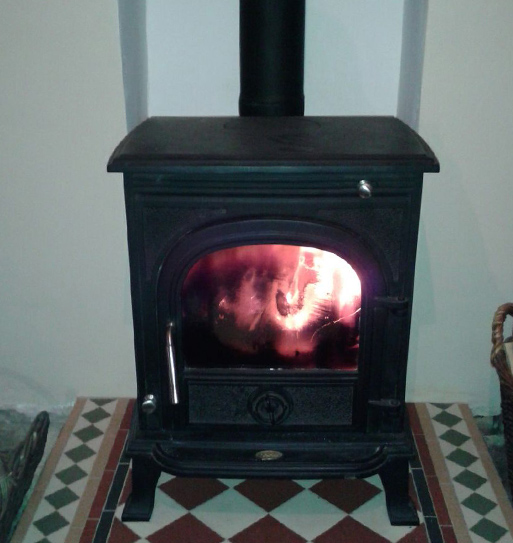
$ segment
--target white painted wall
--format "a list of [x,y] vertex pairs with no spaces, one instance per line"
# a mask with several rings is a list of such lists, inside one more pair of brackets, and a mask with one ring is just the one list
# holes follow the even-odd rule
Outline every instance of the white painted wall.
[[121,70],[117,4],[115,0],[90,0],[76,3],[65,0],[33,1],[3,0],[0,19],[0,349],[0,405],[30,404],[47,407],[71,402],[78,395],[127,395],[135,392],[127,255],[121,175],[106,174],[105,167],[110,153],[126,131]]
[[[402,38],[403,0],[307,0],[305,60],[305,75],[306,115],[357,114],[396,114]],[[149,115],[238,115],[239,79],[238,26],[239,0],[188,0],[152,0],[148,2],[147,21],[149,86]]]
[[[134,395],[135,388],[127,255],[121,177],[104,171],[108,155],[126,131],[116,0],[90,0],[85,4],[54,0],[26,3],[4,0],[0,22],[0,72],[2,79],[0,117],[0,405],[30,403],[44,407],[69,402],[77,395]],[[509,0],[429,1],[419,130],[440,157],[442,174],[427,176],[421,226],[408,385],[409,400],[468,400],[478,411],[498,410],[496,375],[488,368],[490,319],[496,306],[511,299],[510,244],[513,222],[509,207],[509,180],[513,166],[513,109],[510,104],[513,86],[513,44],[513,6]],[[414,125],[419,92],[415,83],[409,86],[405,69],[420,72],[422,39],[406,25],[401,69],[403,0],[308,0],[305,98],[307,114],[395,114],[397,110]],[[151,0],[147,13],[149,114],[212,115],[237,114],[238,86],[238,0]],[[132,122],[145,116],[144,48],[131,49],[140,76],[132,76]],[[422,10],[406,0],[404,17],[422,29]],[[140,24],[144,14],[129,0],[120,0],[120,8],[135,9]],[[144,36],[139,27],[123,35]]]
[[511,208],[513,160],[513,3],[509,0],[450,0],[429,0],[429,5],[420,116],[420,133],[431,145],[441,161],[442,173],[427,178],[424,195],[414,310],[409,397],[420,401],[428,398],[468,401],[477,412],[497,411],[499,402],[497,378],[489,366],[491,320],[497,306],[512,299],[513,271],[512,261],[513,215]]

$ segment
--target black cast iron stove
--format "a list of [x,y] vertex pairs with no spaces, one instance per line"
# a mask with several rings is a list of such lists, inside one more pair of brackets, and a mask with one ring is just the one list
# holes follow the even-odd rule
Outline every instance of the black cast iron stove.
[[[302,117],[302,95],[283,81],[303,78],[277,69],[261,95],[256,83],[241,94],[241,117],[150,118],[131,132],[112,154],[107,170],[124,174],[135,342],[138,396],[127,449],[133,463],[133,489],[124,511],[124,520],[148,520],[152,513],[155,487],[161,471],[186,476],[293,478],[365,477],[379,472],[384,485],[391,524],[414,524],[419,521],[408,495],[408,461],[413,452],[404,399],[415,262],[423,173],[439,171],[438,162],[426,143],[412,130],[394,117]],[[251,9],[297,9],[301,1],[241,1],[241,21]],[[269,20],[304,27],[304,3],[302,17],[273,17]],[[278,116],[280,99],[288,109]]]

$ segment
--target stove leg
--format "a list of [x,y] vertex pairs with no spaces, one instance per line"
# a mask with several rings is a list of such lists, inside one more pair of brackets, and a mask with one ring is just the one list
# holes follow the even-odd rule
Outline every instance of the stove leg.
[[414,505],[409,496],[409,464],[407,459],[403,458],[388,459],[386,464],[382,467],[379,474],[383,484],[386,496],[387,510],[391,524],[395,526],[404,526],[419,525],[419,520],[418,515]]
[[132,460],[132,490],[123,511],[122,516],[122,521],[149,521],[153,511],[156,487],[161,473],[161,470],[154,461],[149,458],[141,457],[134,457]]

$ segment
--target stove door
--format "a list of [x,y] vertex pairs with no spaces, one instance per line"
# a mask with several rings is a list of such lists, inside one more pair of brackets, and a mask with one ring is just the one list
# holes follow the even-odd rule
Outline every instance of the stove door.
[[[369,302],[383,283],[378,268],[358,241],[337,230],[303,222],[279,221],[248,221],[210,228],[191,236],[169,256],[160,276],[159,313],[165,332],[166,357],[172,410],[169,422],[173,427],[225,425],[251,428],[302,430],[324,426],[353,428],[365,418],[365,400],[364,381],[370,341],[362,341],[362,333],[373,317]],[[354,258],[346,258],[344,250]]]

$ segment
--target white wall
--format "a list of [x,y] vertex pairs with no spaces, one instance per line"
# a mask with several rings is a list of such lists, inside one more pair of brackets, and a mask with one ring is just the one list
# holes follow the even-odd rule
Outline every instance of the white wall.
[[106,174],[105,167],[110,153],[126,131],[123,98],[117,4],[115,0],[89,0],[85,3],[62,0],[33,1],[3,0],[0,21],[0,72],[1,76],[0,129],[0,404],[5,405],[32,404],[47,407],[71,402],[78,395],[126,395],[135,393],[127,256],[121,175]]
[[[403,0],[307,0],[305,60],[305,78],[306,114],[313,115],[348,114],[396,114],[402,38]],[[149,115],[238,115],[239,79],[238,24],[239,0],[225,0],[214,2],[210,0],[154,0],[148,2],[147,21],[149,88]]]
[[[2,79],[0,117],[0,405],[26,403],[48,406],[69,402],[77,395],[134,395],[135,388],[127,256],[121,177],[104,171],[108,155],[126,131],[116,0],[90,0],[85,4],[56,0],[25,2],[3,0],[0,22],[0,72]],[[508,207],[513,143],[513,55],[513,4],[508,0],[451,0],[429,0],[419,129],[441,159],[442,174],[426,176],[421,226],[407,396],[413,400],[463,400],[480,410],[498,410],[496,375],[488,368],[490,324],[495,306],[511,299],[510,246],[513,217]],[[401,71],[403,0],[307,0],[306,94],[307,114],[395,114],[397,109],[414,124],[419,90],[405,79],[406,68],[419,71],[423,58],[417,54],[423,40],[406,29]],[[238,85],[238,0],[151,0],[147,13],[150,114],[237,115]],[[138,91],[132,104],[132,120],[145,116],[144,49],[132,49],[140,75],[131,79]],[[405,25],[411,16],[422,29],[422,11],[406,0]],[[131,3],[141,22],[143,13]]]
[[497,306],[512,299],[513,271],[512,258],[513,220],[511,197],[513,162],[513,3],[509,0],[450,0],[429,0],[420,119],[420,133],[433,147],[441,163],[442,172],[425,180],[414,311],[409,396],[419,401],[429,398],[467,401],[478,411],[497,411],[499,402],[497,378],[489,366],[491,320]]

